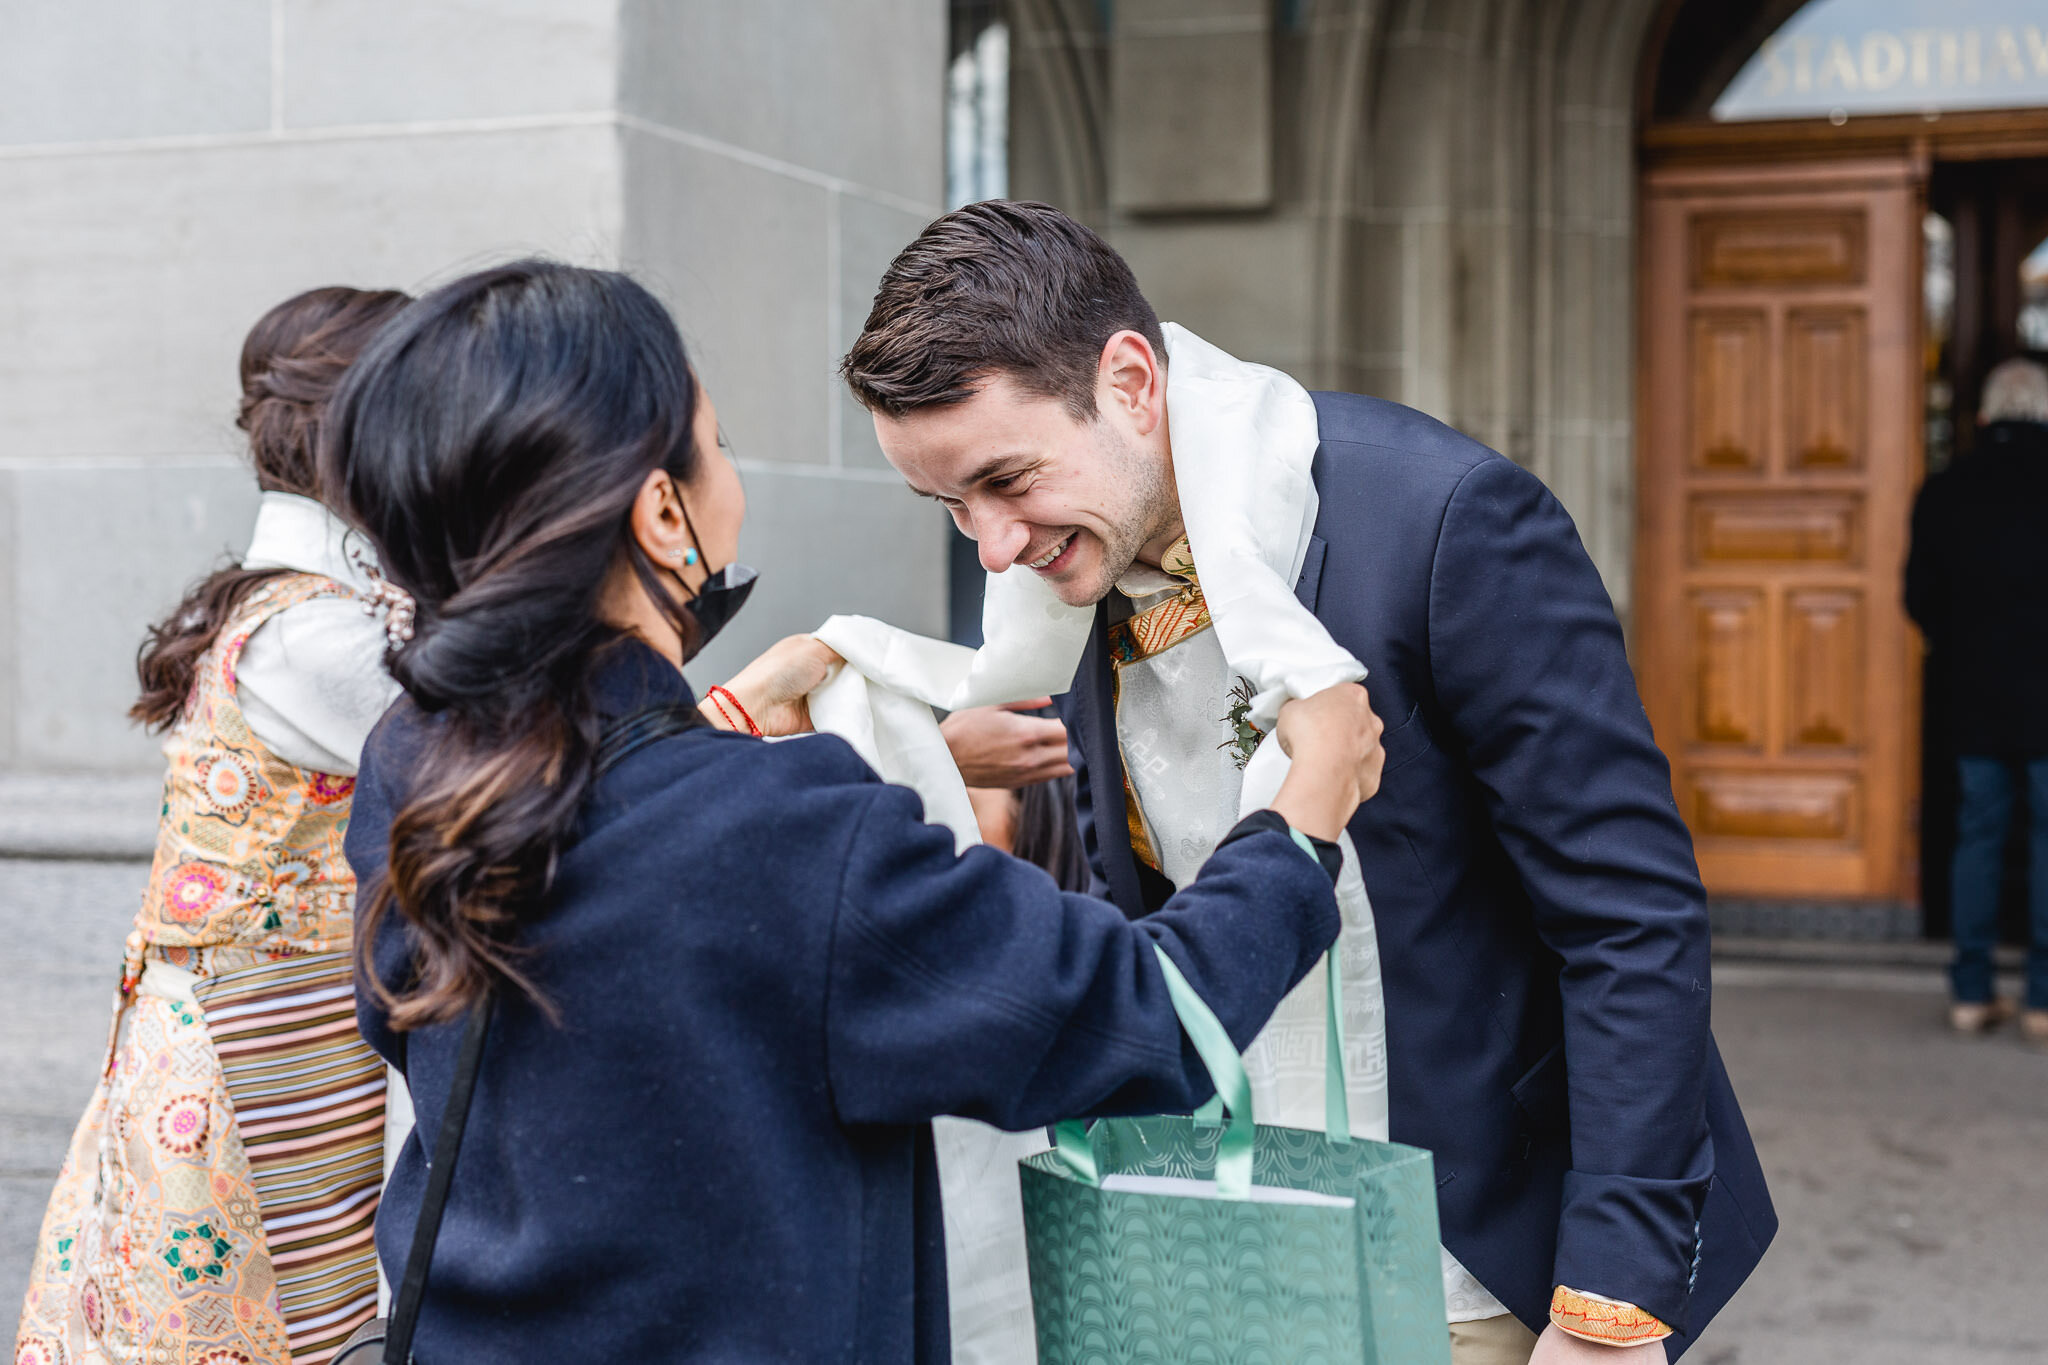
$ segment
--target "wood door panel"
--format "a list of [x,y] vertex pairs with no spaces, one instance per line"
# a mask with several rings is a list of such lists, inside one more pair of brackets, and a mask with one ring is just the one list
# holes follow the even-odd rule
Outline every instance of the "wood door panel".
[[1867,219],[1858,207],[1799,211],[1700,212],[1692,216],[1692,276],[1695,288],[1704,289],[1769,285],[1855,285],[1865,282]]
[[1792,750],[1850,750],[1863,743],[1865,690],[1861,674],[1864,664],[1863,595],[1855,589],[1789,590],[1785,599],[1786,664],[1788,673],[1782,684],[1789,700],[1787,745]]
[[1816,841],[1840,844],[1853,842],[1857,832],[1859,809],[1858,780],[1851,774],[1794,774],[1766,771],[1703,771],[1694,772],[1690,780],[1694,829],[1699,837],[1751,841]]
[[1717,310],[1696,314],[1692,328],[1692,391],[1693,467],[1704,470],[1758,470],[1765,465],[1767,424],[1766,393],[1768,318],[1762,310]]
[[1862,500],[1854,493],[1770,493],[1710,493],[1693,495],[1690,525],[1690,562],[1694,567],[1739,565],[1744,563],[1801,564],[1854,567],[1861,561]]
[[1691,599],[1696,652],[1692,672],[1696,682],[1693,722],[1688,738],[1695,744],[1718,747],[1755,747],[1763,744],[1765,720],[1764,688],[1766,667],[1763,593],[1750,588],[1696,592]]
[[1853,469],[1863,463],[1865,412],[1864,378],[1868,363],[1863,309],[1852,307],[1789,310],[1785,322],[1787,459],[1794,470],[1832,471]]
[[1703,879],[1714,894],[1902,898],[1908,895],[1914,794],[1911,641],[1899,602],[1907,514],[1920,471],[1919,181],[1904,160],[1819,166],[1653,170],[1645,181],[1642,245],[1638,578],[1634,646],[1647,709],[1673,769],[1674,794],[1693,831]]

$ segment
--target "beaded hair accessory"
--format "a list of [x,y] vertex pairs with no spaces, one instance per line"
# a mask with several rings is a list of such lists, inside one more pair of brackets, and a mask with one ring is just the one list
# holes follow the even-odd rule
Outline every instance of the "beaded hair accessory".
[[350,546],[348,558],[369,585],[360,591],[365,615],[383,614],[387,644],[395,652],[413,638],[417,604],[411,595],[384,577],[378,564],[359,546]]

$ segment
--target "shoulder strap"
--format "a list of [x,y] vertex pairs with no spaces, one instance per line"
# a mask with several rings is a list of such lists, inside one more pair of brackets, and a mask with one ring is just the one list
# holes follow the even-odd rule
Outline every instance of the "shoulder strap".
[[641,749],[657,741],[709,723],[697,708],[679,703],[673,703],[648,708],[613,721],[607,725],[599,740],[594,761],[594,775],[600,778]]
[[[433,1252],[452,1183],[457,1154],[469,1114],[491,1009],[488,995],[472,1008],[459,1052],[448,1102],[436,1140],[420,1214],[384,1342],[383,1365],[407,1365]],[[601,776],[647,745],[708,723],[696,708],[681,704],[666,704],[637,712],[609,723],[601,734],[594,763],[595,774]]]
[[457,1153],[469,1113],[491,1010],[488,994],[472,1008],[457,1061],[448,1103],[437,1138],[419,1219],[385,1340],[384,1365],[407,1365],[431,1259],[452,1181]]

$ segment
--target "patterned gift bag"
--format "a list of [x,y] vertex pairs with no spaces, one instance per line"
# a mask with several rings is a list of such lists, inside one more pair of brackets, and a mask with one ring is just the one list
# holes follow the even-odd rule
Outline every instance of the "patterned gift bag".
[[1332,1100],[1327,1133],[1254,1125],[1243,1064],[1220,1024],[1162,951],[1159,955],[1176,1011],[1216,1083],[1221,1103],[1191,1118],[1163,1117],[1058,1125],[1056,1150],[1021,1162],[1021,1189],[1040,1365],[1449,1365],[1432,1158],[1420,1148],[1352,1139],[1342,1117],[1341,1047],[1331,1038]]

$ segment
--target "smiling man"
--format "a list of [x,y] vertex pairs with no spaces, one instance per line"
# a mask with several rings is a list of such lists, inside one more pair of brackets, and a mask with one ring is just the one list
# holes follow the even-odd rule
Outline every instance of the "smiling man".
[[[1708,923],[1691,848],[1637,694],[1611,604],[1566,514],[1538,480],[1503,458],[1409,408],[1356,395],[1314,394],[1313,494],[1302,507],[1296,596],[1364,666],[1387,752],[1383,787],[1349,827],[1371,902],[1384,978],[1390,1135],[1435,1153],[1453,1362],[1622,1365],[1677,1356],[1753,1269],[1777,1224],[1754,1151],[1709,1031]],[[910,488],[945,505],[990,572],[1035,572],[1069,605],[1097,607],[1093,638],[1065,705],[1083,794],[1080,815],[1098,890],[1135,918],[1158,906],[1207,851],[1183,814],[1188,777],[1213,784],[1243,739],[1244,705],[1202,599],[1203,544],[1189,544],[1175,472],[1166,334],[1123,260],[1091,231],[1047,205],[988,201],[939,218],[892,263],[842,372]]]

